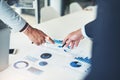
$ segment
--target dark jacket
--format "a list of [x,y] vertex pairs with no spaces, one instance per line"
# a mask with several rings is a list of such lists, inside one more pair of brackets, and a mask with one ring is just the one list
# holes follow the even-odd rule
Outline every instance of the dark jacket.
[[92,69],[90,73],[86,78],[85,80],[120,80],[120,0],[96,0],[98,7],[97,16],[96,20],[91,23],[87,24],[85,27],[86,32],[88,36],[93,38],[92,56]]

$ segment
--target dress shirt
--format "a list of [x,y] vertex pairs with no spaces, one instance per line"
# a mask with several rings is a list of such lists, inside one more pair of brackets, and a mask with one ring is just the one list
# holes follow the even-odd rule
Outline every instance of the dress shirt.
[[21,30],[22,28],[23,30],[24,25],[25,27],[26,21],[22,18],[9,6],[4,0],[0,0],[0,20],[2,20],[2,21],[13,29],[13,31],[17,32]]
[[84,25],[81,29],[82,34],[84,37],[85,38],[89,38],[86,33],[85,31],[85,27]]

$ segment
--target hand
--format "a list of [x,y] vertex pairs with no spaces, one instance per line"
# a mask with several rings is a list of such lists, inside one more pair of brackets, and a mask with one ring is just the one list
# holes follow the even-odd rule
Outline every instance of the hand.
[[41,44],[46,42],[47,41],[48,41],[53,44],[54,42],[50,37],[40,30],[39,30],[35,28],[33,28],[29,25],[28,24],[27,28],[22,32],[27,35],[31,41],[37,45],[41,45]]
[[71,47],[71,49],[73,49],[75,45],[77,47],[80,41],[80,40],[84,38],[82,34],[81,29],[79,29],[77,30],[72,32],[63,40],[63,44],[66,43],[65,47],[66,45],[66,47],[70,45]]

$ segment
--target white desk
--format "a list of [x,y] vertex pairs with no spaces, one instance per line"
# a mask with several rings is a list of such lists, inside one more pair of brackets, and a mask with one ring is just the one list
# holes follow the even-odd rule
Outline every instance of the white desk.
[[[56,19],[37,25],[38,28],[42,29],[42,30],[53,38],[58,39],[64,39],[65,36],[70,32],[79,28],[95,18],[93,13],[91,12],[79,12],[72,14]],[[24,56],[30,54],[29,52],[31,51],[35,52],[34,51],[38,49],[39,48],[35,45],[31,44],[30,40],[23,34],[17,33],[13,34],[12,32],[11,37],[11,46],[9,47],[13,48],[17,48],[18,49],[18,53],[15,55],[11,55],[10,57],[10,67],[11,65],[15,60],[16,60],[23,57]],[[9,67],[5,70],[6,71],[0,72],[0,80],[19,80],[17,79],[22,80],[28,80],[28,79],[28,76],[20,75],[9,69],[11,68]],[[81,41],[79,50],[84,50],[85,52],[86,53],[90,53],[91,43],[92,42],[88,39],[84,39],[86,40]],[[53,80],[57,79],[58,80],[63,79],[61,80],[65,80],[68,78],[61,73],[61,77],[59,78],[60,75],[57,75],[60,73],[55,73],[51,71],[51,73],[49,74],[53,74],[55,75],[46,75],[46,79],[43,80],[47,80],[48,77],[49,79],[49,80]],[[37,80],[37,79],[38,78],[34,79],[31,75],[31,78],[29,80],[33,80]],[[50,76],[55,76],[57,77],[53,79],[53,77],[51,78],[49,78]],[[83,54],[78,54],[83,56],[85,55]],[[72,80],[74,79],[70,79],[69,78],[67,79]],[[41,78],[39,79],[38,80],[39,80],[42,79],[41,80],[43,79]],[[88,55],[89,55],[91,54],[86,54]],[[52,67],[51,70],[53,70]],[[68,72],[64,73],[67,74],[67,73]],[[74,77],[74,76],[75,75],[71,76]],[[85,76],[80,76],[83,77]],[[76,55],[78,55],[77,53]]]
[[56,19],[54,19],[50,21],[45,22],[38,25],[37,26],[38,28],[42,30],[49,35],[54,38],[60,39],[64,39],[68,33],[69,33],[77,29],[78,29],[83,26],[87,23],[93,20],[94,19],[96,14],[95,14],[93,10],[93,12],[91,11],[83,11],[85,10],[81,11],[67,15]]

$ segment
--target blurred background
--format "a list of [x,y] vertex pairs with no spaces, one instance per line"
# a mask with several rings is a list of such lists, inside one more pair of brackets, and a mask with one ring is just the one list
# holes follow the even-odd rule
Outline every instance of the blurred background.
[[[61,16],[65,16],[66,15],[77,11],[77,10],[79,11],[80,9],[84,9],[90,6],[95,6],[96,4],[95,0],[6,0],[9,5],[19,14],[32,25],[33,25],[47,21]],[[49,15],[46,14],[50,13],[49,14]],[[90,8],[89,10],[91,10]],[[51,16],[50,14],[51,12]],[[54,13],[54,17],[53,15]],[[51,8],[48,8],[49,7]]]

